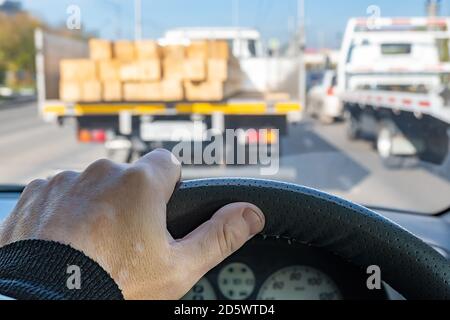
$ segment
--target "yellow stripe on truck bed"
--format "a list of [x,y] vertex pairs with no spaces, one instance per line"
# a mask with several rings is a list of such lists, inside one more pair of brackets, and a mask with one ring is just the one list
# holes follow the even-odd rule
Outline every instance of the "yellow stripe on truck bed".
[[136,114],[162,114],[165,112],[166,108],[164,104],[146,105],[117,105],[107,104],[103,105],[99,104],[91,105],[86,105],[75,105],[75,111],[76,115],[114,115],[126,111]]
[[210,115],[216,112],[220,112],[225,114],[244,115],[261,115],[267,113],[267,105],[264,103],[228,103],[222,104],[200,103],[195,103],[191,104],[177,104],[176,109],[177,113],[182,114],[197,114]]
[[[281,102],[275,103],[271,108],[266,102],[245,102],[237,103],[224,103],[220,104],[212,103],[183,103],[175,104],[175,110],[177,114],[195,114],[210,115],[216,112],[231,115],[268,115],[273,114],[284,115],[293,112],[298,112],[302,110],[301,104],[294,102]],[[50,104],[44,107],[43,112],[46,114],[53,114],[59,116],[73,116],[96,115],[116,115],[122,112],[127,111],[137,115],[160,115],[168,114],[169,109],[165,103],[159,104],[76,104],[72,106],[68,105],[64,105]]]
[[58,116],[62,116],[66,115],[66,107],[63,105],[49,105],[44,107],[43,112],[45,114],[53,114]]
[[278,114],[286,114],[292,112],[300,112],[302,109],[301,104],[296,102],[280,102],[275,104],[275,112]]

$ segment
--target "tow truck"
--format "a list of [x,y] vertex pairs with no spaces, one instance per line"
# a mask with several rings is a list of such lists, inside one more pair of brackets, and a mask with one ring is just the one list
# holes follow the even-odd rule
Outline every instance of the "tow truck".
[[349,21],[343,42],[338,70],[338,89],[345,108],[348,121],[347,131],[350,139],[362,138],[371,140],[385,164],[401,164],[405,158],[415,157],[427,162],[442,164],[447,157],[449,148],[448,132],[450,121],[450,88],[449,84],[450,66],[449,46],[450,32],[450,18],[380,18],[376,19],[354,18]]

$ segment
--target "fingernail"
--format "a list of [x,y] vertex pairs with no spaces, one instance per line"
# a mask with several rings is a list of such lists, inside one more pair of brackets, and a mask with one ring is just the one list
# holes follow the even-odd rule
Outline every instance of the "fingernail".
[[249,227],[250,235],[253,236],[259,233],[263,230],[265,223],[265,218],[263,214],[259,209],[253,208],[246,208],[243,214],[243,217]]

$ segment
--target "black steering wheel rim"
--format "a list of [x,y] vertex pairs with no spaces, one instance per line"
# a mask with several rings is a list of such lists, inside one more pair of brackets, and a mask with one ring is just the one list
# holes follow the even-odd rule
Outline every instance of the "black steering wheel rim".
[[408,299],[450,299],[450,265],[445,258],[421,240],[391,221],[368,209],[350,202],[316,190],[292,184],[265,180],[245,179],[207,179],[183,182],[179,185],[167,207],[168,217],[168,229],[175,238],[181,238],[209,219],[219,209],[225,205],[236,202],[250,202],[261,208],[266,216],[266,226],[262,234],[267,236],[287,238],[292,241],[320,248],[344,259],[365,270],[368,266],[375,265],[381,267],[382,279]]

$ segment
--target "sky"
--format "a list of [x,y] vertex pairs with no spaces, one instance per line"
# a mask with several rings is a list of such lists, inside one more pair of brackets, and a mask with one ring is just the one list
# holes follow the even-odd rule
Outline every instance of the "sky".
[[[237,26],[254,27],[260,30],[265,40],[276,38],[282,41],[287,41],[290,37],[298,24],[297,13],[297,0],[143,0],[143,37],[148,38],[157,38],[162,36],[165,30],[176,27],[193,26]],[[347,20],[351,17],[369,16],[367,9],[373,5],[379,7],[381,16],[422,16],[425,12],[425,0],[306,0],[306,19],[307,41],[308,47],[317,48],[329,47],[337,48],[340,44]],[[134,0],[22,0],[24,8],[30,11],[50,24],[64,24],[68,16],[67,11],[68,6],[73,5],[80,6],[82,27],[85,31],[94,32],[100,36],[108,39],[121,38],[132,38],[134,33]],[[450,0],[443,0],[441,14],[450,16]]]

